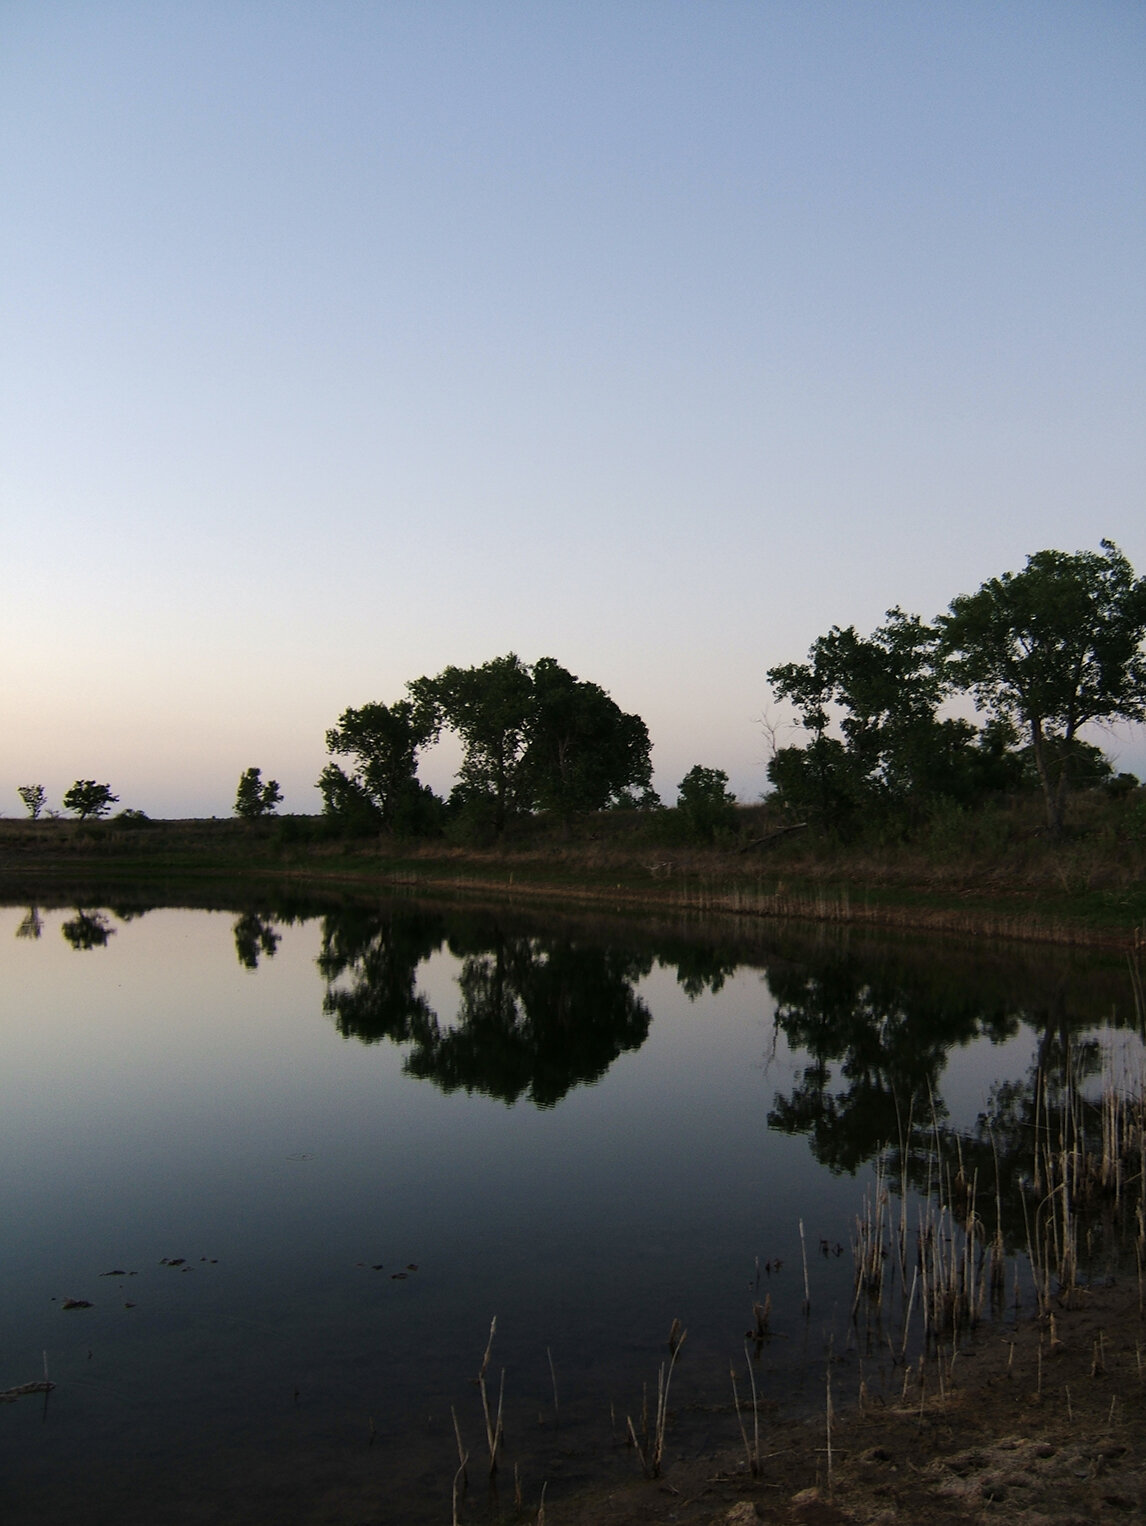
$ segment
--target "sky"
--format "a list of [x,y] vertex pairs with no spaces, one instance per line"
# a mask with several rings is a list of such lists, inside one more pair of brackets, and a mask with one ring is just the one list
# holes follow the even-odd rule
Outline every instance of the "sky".
[[[253,765],[282,784],[285,810],[316,811],[326,732],[346,707],[401,698],[408,679],[515,651],[527,662],[548,654],[645,719],[665,798],[694,763],[724,769],[742,800],[767,789],[765,716],[784,726],[764,675],[837,623],[871,631],[894,604],[929,618],[1038,549],[1091,550],[1108,537],[1146,572],[1146,240],[1146,6],[1072,1],[581,0],[300,4],[289,0],[0,0],[0,813],[21,815],[17,785],[42,781],[54,806],[76,777],[109,782],[123,803],[157,816],[230,815],[239,773]],[[1146,776],[1141,727],[1098,738],[1124,767]],[[445,791],[457,756],[446,743],[422,774]]]

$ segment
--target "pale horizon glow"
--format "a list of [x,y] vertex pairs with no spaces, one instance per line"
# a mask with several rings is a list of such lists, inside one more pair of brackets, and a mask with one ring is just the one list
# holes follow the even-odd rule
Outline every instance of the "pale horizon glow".
[[[347,706],[401,698],[407,679],[515,651],[528,662],[548,654],[646,720],[664,797],[694,762],[725,769],[742,800],[765,790],[767,667],[800,658],[833,623],[871,631],[894,604],[928,617],[1041,548],[1092,549],[1106,536],[1146,571],[1143,234],[1146,230],[1146,11],[1119,3],[873,4],[562,0],[481,5],[104,0],[11,0],[0,9],[0,491],[5,527],[0,613],[0,814],[23,815],[15,787],[42,781],[55,808],[74,778],[95,778],[153,816],[229,815],[246,766],[280,780],[286,811],[317,811],[325,732]],[[1096,738],[1122,767],[1146,776],[1141,727]],[[422,776],[447,790],[456,751],[442,750]]]

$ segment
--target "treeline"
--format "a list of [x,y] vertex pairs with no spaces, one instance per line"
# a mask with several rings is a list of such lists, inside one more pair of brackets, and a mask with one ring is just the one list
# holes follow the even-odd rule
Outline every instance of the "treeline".
[[[1141,721],[1146,715],[1146,585],[1116,546],[1103,540],[1101,553],[1044,551],[1029,558],[1025,570],[988,581],[974,594],[957,597],[931,626],[896,607],[869,638],[836,626],[813,643],[807,662],[778,665],[767,672],[776,695],[792,703],[809,738],[805,745],[777,748],[767,770],[779,797],[790,810],[847,838],[876,821],[910,828],[944,802],[970,807],[1000,793],[1029,787],[1042,791],[1049,833],[1061,834],[1070,788],[1105,783],[1127,792],[1139,783],[1130,773],[1116,776],[1102,752],[1078,734],[1088,722]],[[985,723],[940,715],[941,707],[960,697],[971,699]]]
[[[960,596],[931,624],[896,607],[870,636],[836,626],[813,643],[806,662],[777,665],[766,673],[777,697],[793,705],[807,740],[775,749],[766,772],[787,822],[808,824],[847,841],[871,829],[907,835],[944,807],[972,807],[1025,790],[1041,791],[1050,835],[1061,834],[1070,789],[1100,785],[1128,793],[1139,784],[1133,774],[1116,775],[1103,753],[1079,734],[1087,724],[1146,718],[1146,585],[1116,546],[1104,540],[1099,552],[1042,551],[1030,557],[1023,572],[993,578],[972,595]],[[580,680],[549,657],[529,666],[513,655],[411,682],[400,702],[347,710],[326,738],[332,760],[319,779],[326,814],[349,824],[420,836],[455,827],[470,835],[499,837],[515,819],[544,812],[568,824],[574,816],[619,807],[655,810],[648,731],[639,716],[624,714],[598,685]],[[735,839],[735,802],[723,771],[696,765],[681,782],[674,820],[666,835],[716,842]],[[445,731],[453,731],[463,743],[463,765],[446,802],[417,780],[418,756]],[[948,713],[960,698],[973,704],[980,722]]]
[[[652,786],[651,742],[643,719],[623,711],[599,685],[580,679],[548,656],[529,666],[513,653],[470,668],[448,667],[439,674],[409,681],[404,698],[390,705],[376,703],[346,710],[325,738],[331,758],[318,779],[325,815],[355,828],[375,828],[406,836],[439,834],[449,823],[471,837],[501,837],[512,820],[543,811],[567,823],[576,815],[619,807],[652,808],[661,804]],[[419,756],[446,731],[454,733],[462,744],[462,762],[449,800],[443,800],[417,778]]]
[[[1100,785],[1125,794],[1139,785],[1133,774],[1115,774],[1104,754],[1079,734],[1087,724],[1146,719],[1146,586],[1117,547],[1104,540],[1099,552],[1042,551],[1028,558],[1023,572],[1005,574],[958,598],[931,624],[896,607],[869,637],[836,625],[813,643],[806,662],[776,665],[766,672],[776,697],[793,705],[806,740],[774,748],[767,772],[784,828],[807,826],[847,842],[871,831],[908,837],[941,810],[971,808],[1024,790],[1041,793],[1050,835],[1062,833],[1070,789]],[[676,809],[666,814],[652,784],[651,741],[643,719],[624,712],[600,686],[575,676],[550,656],[528,665],[512,652],[482,664],[413,679],[398,701],[347,708],[325,737],[330,759],[317,779],[327,831],[496,841],[526,819],[545,818],[568,830],[574,819],[612,809],[645,812],[649,838],[734,844],[738,837],[736,803],[724,771],[697,764],[680,780]],[[417,777],[421,755],[448,731],[461,742],[462,760],[453,789],[444,799]],[[241,776],[233,810],[246,820],[272,815],[282,798],[278,783],[250,767]],[[107,784],[77,780],[62,802],[82,820],[106,815],[117,798]],[[18,790],[33,820],[46,808],[43,786],[30,784]],[[949,713],[962,700],[981,720]],[[144,820],[141,812],[123,811],[118,819]]]

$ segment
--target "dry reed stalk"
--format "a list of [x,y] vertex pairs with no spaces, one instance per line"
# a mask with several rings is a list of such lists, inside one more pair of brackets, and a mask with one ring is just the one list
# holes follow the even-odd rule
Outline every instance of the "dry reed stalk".
[[769,1337],[769,1326],[771,1311],[771,1293],[765,1295],[764,1303],[754,1302],[753,1307],[753,1314],[754,1324],[753,1339],[761,1343]]
[[905,1137],[897,1096],[895,1102],[900,1155],[900,1219],[898,1237],[898,1257],[900,1272],[901,1288],[906,1286],[907,1207],[909,1197],[908,1163],[912,1130],[914,1106],[914,1097],[909,1108]]
[[920,1282],[925,1334],[936,1336],[945,1331],[957,1334],[964,1323],[974,1326],[980,1319],[986,1292],[982,1258],[976,1263],[974,1247],[980,1224],[974,1209],[975,1187],[973,1182],[966,1186],[963,1201],[968,1205],[966,1227],[958,1226],[949,1207],[930,1204],[920,1212]]
[[648,1421],[647,1386],[642,1386],[642,1439],[638,1437],[631,1416],[627,1416],[627,1427],[630,1440],[641,1459],[643,1470],[648,1478],[659,1478],[661,1471],[668,1414],[668,1398],[673,1370],[688,1333],[682,1329],[667,1366],[663,1362],[658,1370],[657,1403],[653,1430],[650,1437]]
[[810,1313],[810,1295],[806,1249],[804,1226],[802,1217],[799,1221],[799,1230],[803,1268],[804,1289],[805,1293],[803,1311],[806,1316]]
[[460,1429],[454,1407],[451,1404],[451,1412],[459,1461],[459,1470],[462,1476],[464,1486],[468,1487],[468,1476],[466,1472],[466,1464],[468,1460],[468,1453],[463,1445],[460,1433]]
[[558,1428],[560,1423],[559,1416],[558,1391],[555,1368],[550,1348],[547,1346],[546,1350],[548,1363],[551,1376],[555,1417],[555,1427]]
[[483,1410],[490,1460],[489,1471],[491,1476],[496,1474],[498,1465],[497,1456],[503,1437],[503,1409],[505,1370],[502,1370],[496,1416],[492,1415],[485,1379],[491,1357],[497,1321],[496,1316],[491,1321],[490,1332],[477,1381]]
[[829,1347],[828,1363],[826,1373],[826,1460],[828,1493],[830,1499],[832,1490],[832,1474],[833,1466],[832,1443],[832,1420],[833,1416],[831,1392],[831,1347]]
[[452,1488],[452,1526],[460,1526],[458,1509],[459,1499],[459,1480],[464,1478],[468,1453],[462,1459],[460,1466],[454,1476]]
[[918,1278],[918,1265],[913,1270],[911,1289],[903,1321],[903,1336],[901,1349],[900,1360],[905,1360],[909,1333],[911,1315],[914,1302]]
[[734,1403],[751,1476],[759,1477],[760,1466],[758,1400],[751,1358],[746,1347],[745,1356],[749,1374],[752,1396],[753,1424],[753,1440],[750,1446],[744,1423],[737,1388],[734,1368],[730,1362],[730,1374],[734,1398]]

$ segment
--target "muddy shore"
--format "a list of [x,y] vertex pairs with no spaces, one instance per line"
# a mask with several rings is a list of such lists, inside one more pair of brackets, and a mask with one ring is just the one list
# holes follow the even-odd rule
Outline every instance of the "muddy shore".
[[771,1419],[761,1429],[759,1477],[752,1478],[744,1449],[707,1457],[673,1456],[670,1431],[666,1466],[661,1479],[643,1479],[634,1455],[632,1481],[577,1499],[546,1504],[545,1526],[748,1526],[755,1521],[823,1526],[835,1523],[929,1523],[1022,1521],[1030,1526],[1085,1526],[1095,1521],[1146,1519],[1146,1333],[1137,1281],[1131,1280],[1087,1288],[1060,1299],[1049,1316],[1004,1329],[987,1324],[955,1356],[930,1357],[921,1370],[905,1371],[902,1394],[833,1415],[829,1472],[826,1416],[800,1423]]

